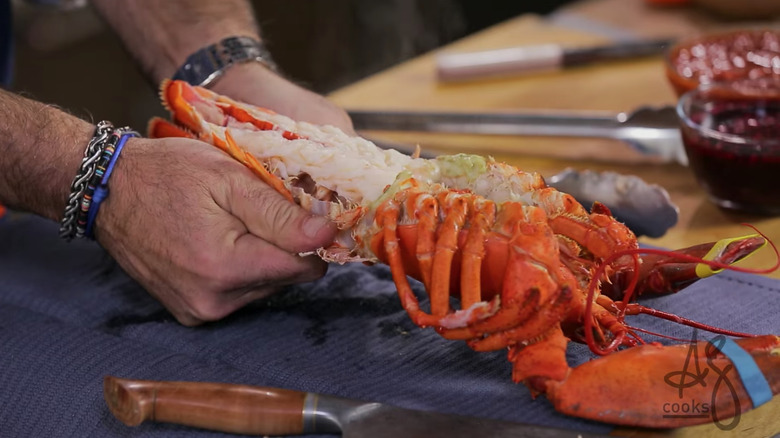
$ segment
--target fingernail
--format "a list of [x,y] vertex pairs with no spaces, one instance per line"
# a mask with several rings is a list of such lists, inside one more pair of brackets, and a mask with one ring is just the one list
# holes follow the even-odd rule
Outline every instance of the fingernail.
[[303,234],[310,238],[315,238],[319,232],[322,228],[328,226],[330,222],[327,218],[320,216],[309,216],[304,220],[303,227]]

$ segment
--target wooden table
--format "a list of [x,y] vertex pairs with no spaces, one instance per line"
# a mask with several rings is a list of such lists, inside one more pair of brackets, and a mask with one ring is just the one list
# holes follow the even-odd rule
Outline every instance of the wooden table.
[[[641,105],[673,105],[676,99],[664,76],[662,58],[635,60],[574,69],[563,72],[456,84],[441,84],[435,78],[433,54],[426,54],[333,93],[330,98],[347,109],[457,110],[462,111],[534,109],[628,111]],[[533,170],[549,176],[569,166],[578,169],[612,170],[635,175],[665,188],[680,209],[680,221],[665,236],[655,239],[642,238],[642,242],[669,248],[676,248],[751,233],[742,223],[751,223],[774,241],[780,243],[780,218],[760,217],[724,211],[709,202],[687,167],[650,161],[621,144],[606,140],[557,138],[499,137],[410,133],[389,133],[369,132],[364,134],[379,140],[404,143],[444,152],[468,152],[491,155],[526,170]],[[555,42],[570,45],[587,45],[606,41],[605,32],[586,32],[556,23],[572,22],[574,17],[593,24],[602,16],[607,18],[606,30],[622,23],[623,31],[630,32],[633,20],[650,17],[652,22],[641,21],[638,25],[649,34],[659,35],[659,28],[666,29],[665,35],[691,33],[699,29],[712,29],[716,24],[691,11],[642,11],[643,5],[637,0],[595,0],[578,3],[556,16],[567,20],[546,20],[536,16],[520,16],[440,49],[448,52],[490,49],[517,45]],[[771,433],[770,426],[780,418],[780,401],[776,396],[773,402],[744,416],[738,432],[741,436],[766,436]],[[730,436],[712,425],[670,432],[675,436]],[[776,261],[772,250],[765,250],[745,262],[747,267],[768,267]],[[622,430],[621,434],[651,436],[644,432]],[[780,272],[776,271],[769,276],[780,279]]]

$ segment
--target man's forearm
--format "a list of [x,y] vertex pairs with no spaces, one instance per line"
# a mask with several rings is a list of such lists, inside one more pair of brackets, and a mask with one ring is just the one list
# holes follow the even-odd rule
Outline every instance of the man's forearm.
[[140,64],[148,78],[155,84],[165,78],[170,77],[189,55],[200,48],[229,36],[248,36],[260,38],[251,6],[247,0],[93,0],[93,4],[119,35],[128,49]]
[[94,125],[70,115],[54,107],[39,103],[0,89],[0,203],[10,207],[39,214],[55,220],[61,219],[72,181],[75,176],[86,146],[94,131]]

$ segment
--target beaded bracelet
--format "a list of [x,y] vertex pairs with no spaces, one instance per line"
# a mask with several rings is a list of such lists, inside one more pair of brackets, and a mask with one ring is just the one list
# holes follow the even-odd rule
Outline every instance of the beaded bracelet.
[[104,199],[109,196],[108,182],[118,158],[128,139],[133,137],[137,137],[139,134],[127,128],[122,128],[114,132],[118,139],[114,147],[106,148],[109,158],[105,171],[100,171],[100,180],[93,192],[91,205],[88,211],[85,229],[85,236],[94,240],[94,224],[101,205]]
[[108,121],[102,121],[97,124],[92,138],[86,147],[79,171],[73,181],[70,188],[71,190],[66,206],[59,230],[59,236],[69,241],[76,235],[76,223],[78,211],[89,182],[94,175],[97,167],[97,162],[101,156],[111,132],[114,126]]
[[100,157],[96,163],[95,171],[88,183],[80,204],[80,208],[76,214],[76,238],[84,238],[86,231],[87,219],[95,189],[99,183],[112,156],[117,142],[118,136],[117,130],[114,130],[110,135],[103,149]]
[[122,138],[126,135],[138,136],[139,135],[127,127],[115,129],[109,121],[103,121],[97,124],[95,132],[86,149],[79,172],[74,179],[59,232],[61,237],[69,241],[76,237],[80,238],[86,236],[89,219],[89,213],[94,207],[94,193],[106,178],[107,169],[113,166],[117,156],[116,149],[119,143],[123,143]]
[[90,180],[86,190],[83,196],[80,209],[77,213],[76,228],[76,237],[81,238],[88,236],[87,231],[88,216],[93,202],[93,196],[96,189],[101,183],[109,163],[114,159],[115,151],[118,143],[123,135],[130,133],[136,134],[128,127],[124,127],[113,130],[104,148],[100,159],[98,160],[94,175]]

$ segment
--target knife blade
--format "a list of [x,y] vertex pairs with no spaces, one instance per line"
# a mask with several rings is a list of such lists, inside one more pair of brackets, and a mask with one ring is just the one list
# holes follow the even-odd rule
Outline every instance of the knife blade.
[[606,61],[640,57],[661,54],[674,42],[671,38],[621,42],[612,44],[588,47],[566,47],[556,44],[549,44],[513,47],[482,51],[459,53],[442,53],[436,57],[436,68],[438,79],[442,81],[461,81],[479,79],[487,77],[502,76],[560,69]]
[[479,112],[393,111],[352,109],[348,111],[356,130],[379,131],[400,131],[495,135],[574,137],[607,138],[623,141],[641,153],[658,157],[664,160],[687,165],[687,158],[682,141],[675,107],[670,106],[656,107],[641,107],[631,112],[616,113],[547,111]]
[[135,380],[106,376],[104,380],[104,398],[113,415],[128,426],[135,426],[147,421],[171,423],[230,433],[257,435],[342,434],[345,438],[366,437],[385,438],[450,437],[454,438],[479,436],[523,438],[532,437],[572,437],[593,438],[601,436],[568,430],[495,420],[406,409],[373,402],[366,402],[311,393],[276,388],[220,383]]

